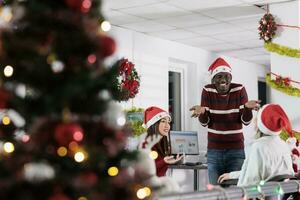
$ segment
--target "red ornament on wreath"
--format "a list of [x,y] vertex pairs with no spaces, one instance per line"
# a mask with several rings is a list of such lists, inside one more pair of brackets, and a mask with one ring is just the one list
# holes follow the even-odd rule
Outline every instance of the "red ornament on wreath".
[[119,72],[118,83],[118,87],[121,93],[121,101],[126,101],[130,99],[130,98],[134,98],[139,91],[140,82],[140,78],[134,66],[134,64],[127,59],[122,59],[120,62]]
[[59,145],[64,146],[68,146],[70,142],[75,141],[81,141],[83,138],[83,130],[79,124],[75,123],[61,123],[63,124],[58,124],[55,129],[54,134],[55,139]]
[[268,13],[267,13],[260,19],[259,23],[259,27],[258,28],[260,39],[262,39],[266,42],[271,42],[274,36],[277,29],[277,24],[276,26],[275,20],[272,14]]

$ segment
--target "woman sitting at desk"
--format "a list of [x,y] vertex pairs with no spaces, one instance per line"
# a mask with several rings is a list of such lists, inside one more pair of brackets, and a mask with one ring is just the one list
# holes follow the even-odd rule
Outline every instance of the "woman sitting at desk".
[[170,148],[168,140],[170,129],[171,116],[165,111],[157,107],[150,107],[145,110],[144,115],[144,125],[147,129],[147,134],[146,138],[150,137],[151,138],[159,134],[159,135],[163,136],[157,144],[152,147],[152,150],[157,152],[158,154],[157,158],[155,160],[157,176],[164,176],[166,173],[169,164],[173,164],[177,163],[181,161],[183,157],[178,155],[177,155],[175,159],[174,156],[170,156]]
[[249,154],[247,155],[242,167],[241,171],[237,171],[223,174],[219,177],[218,182],[221,183],[226,180],[231,179],[238,179],[238,186],[257,185],[261,180],[267,181],[276,176],[281,175],[294,175],[291,153],[288,145],[278,136],[283,129],[287,131],[292,138],[292,132],[291,125],[287,116],[283,109],[278,104],[267,104],[258,111],[257,118],[257,125],[259,138],[252,143],[249,150]]

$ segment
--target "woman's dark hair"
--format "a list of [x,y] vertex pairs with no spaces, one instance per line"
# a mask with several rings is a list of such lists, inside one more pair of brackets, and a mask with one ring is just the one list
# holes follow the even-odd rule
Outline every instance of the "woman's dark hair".
[[[156,144],[157,150],[159,155],[166,156],[170,155],[171,150],[170,147],[170,143],[167,136],[163,136],[161,140]],[[159,134],[159,124],[161,120],[159,120],[159,121],[152,125],[147,129],[147,137],[151,137],[150,138]]]

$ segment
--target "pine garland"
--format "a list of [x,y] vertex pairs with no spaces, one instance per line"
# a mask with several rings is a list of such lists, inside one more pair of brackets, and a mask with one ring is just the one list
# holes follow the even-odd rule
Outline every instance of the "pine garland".
[[290,96],[295,96],[300,97],[300,89],[290,86],[286,86],[283,84],[277,84],[276,81],[271,79],[271,75],[269,74],[267,74],[266,77],[266,83],[271,87]]
[[300,49],[295,49],[285,46],[270,42],[268,42],[264,44],[264,47],[267,51],[279,54],[280,55],[291,57],[300,58]]

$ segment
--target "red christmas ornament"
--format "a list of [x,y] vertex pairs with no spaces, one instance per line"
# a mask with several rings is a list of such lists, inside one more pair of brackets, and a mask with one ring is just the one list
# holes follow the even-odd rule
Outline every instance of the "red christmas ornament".
[[0,88],[0,109],[4,109],[8,107],[7,106],[8,102],[11,97],[11,95],[8,91],[3,88]]
[[58,193],[60,194],[55,194],[52,196],[47,199],[49,200],[71,200],[69,197],[64,194]]
[[116,48],[116,43],[114,39],[108,36],[104,35],[100,35],[98,38],[98,48],[97,53],[100,57],[104,58],[110,56],[115,52]]
[[75,134],[79,133],[83,134],[83,130],[79,124],[75,123],[61,123],[63,124],[58,124],[55,129],[54,134],[55,139],[59,145],[64,146],[66,146],[71,142],[75,140],[74,135]]
[[76,11],[82,12],[84,13],[89,12],[90,9],[92,4],[91,0],[65,0],[65,2],[67,5],[68,6],[72,9]]

